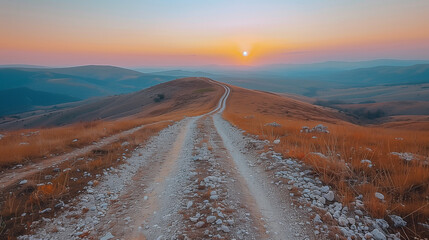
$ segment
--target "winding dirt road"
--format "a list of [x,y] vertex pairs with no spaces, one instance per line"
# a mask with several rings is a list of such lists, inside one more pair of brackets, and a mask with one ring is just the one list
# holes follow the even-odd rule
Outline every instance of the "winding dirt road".
[[[187,118],[161,131],[159,135],[152,138],[144,148],[137,149],[122,167],[104,176],[97,187],[88,187],[88,193],[84,193],[75,200],[77,203],[54,220],[37,229],[35,236],[27,237],[62,239],[77,238],[84,235],[90,237],[105,239],[314,239],[306,214],[293,205],[286,190],[273,184],[273,177],[254,164],[258,159],[258,152],[263,146],[264,142],[254,141],[249,148],[249,140],[243,136],[241,131],[235,128],[222,118],[231,89],[226,85],[215,82],[224,88],[225,92],[214,110],[201,116]],[[76,214],[81,214],[81,218],[70,218]],[[90,210],[82,215],[82,208]]]

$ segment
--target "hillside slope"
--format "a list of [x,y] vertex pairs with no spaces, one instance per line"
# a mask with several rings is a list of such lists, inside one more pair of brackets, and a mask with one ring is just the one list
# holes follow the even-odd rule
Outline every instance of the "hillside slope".
[[184,78],[157,85],[153,87],[136,92],[128,94],[107,97],[99,100],[83,104],[75,107],[41,113],[28,117],[7,122],[0,124],[0,129],[12,129],[42,127],[63,125],[83,121],[90,121],[102,119],[109,120],[133,116],[143,117],[160,115],[174,112],[180,114],[181,111],[192,109],[196,109],[195,112],[206,111],[208,106],[212,107],[222,93],[222,88],[205,78]]
[[164,82],[176,79],[176,76],[166,76],[140,73],[135,71],[117,67],[109,66],[84,66],[65,68],[0,68],[0,90],[23,87],[41,91],[63,94],[83,99],[99,96],[105,96],[117,94],[133,92]]
[[[376,219],[385,219],[387,226],[396,232],[399,226],[392,223],[395,219],[405,219],[401,233],[405,236],[415,236],[420,240],[428,236],[426,225],[429,214],[427,201],[429,173],[428,163],[429,123],[427,116],[414,116],[388,117],[385,124],[362,126],[352,123],[342,113],[273,94],[232,87],[232,92],[223,117],[250,136],[272,143],[271,152],[278,152],[288,159],[298,159],[315,171],[316,175],[323,183],[335,189],[335,195],[341,202],[343,206],[347,205],[349,210],[361,203],[363,210]],[[292,179],[293,173],[286,173],[282,170],[273,170],[272,175],[281,176],[298,188],[311,189],[308,184],[298,186]],[[393,103],[389,106],[383,103],[385,108],[394,111],[412,110],[409,103]],[[261,154],[259,162],[265,167],[264,171],[270,171],[273,167],[268,165],[266,155]],[[279,158],[273,158],[275,168],[280,164]],[[311,200],[310,205],[319,201],[317,196]],[[337,214],[336,219],[341,222],[341,214]],[[373,107],[381,107],[376,103]],[[326,239],[335,239],[334,236]],[[383,201],[378,197],[382,195]],[[422,106],[414,106],[418,109]],[[290,169],[289,163],[286,169]]]
[[232,86],[231,87],[232,90],[229,104],[228,102],[227,114],[247,115],[251,118],[252,116],[257,114],[262,115],[270,115],[282,118],[286,117],[298,120],[321,121],[335,123],[341,121],[350,121],[354,120],[340,113],[336,110],[319,106],[313,105],[309,103],[301,101],[295,99],[272,93],[253,90]]
[[352,70],[341,72],[325,76],[326,80],[336,82],[343,85],[362,86],[387,85],[393,86],[398,85],[405,85],[427,83],[429,82],[429,64],[419,64],[411,66],[381,66],[369,68],[364,68]]
[[56,94],[40,91],[36,91],[26,88],[14,88],[0,91],[0,117],[9,114],[13,114],[33,110],[39,106],[46,106],[70,102],[78,101],[79,99],[65,95],[60,94]]

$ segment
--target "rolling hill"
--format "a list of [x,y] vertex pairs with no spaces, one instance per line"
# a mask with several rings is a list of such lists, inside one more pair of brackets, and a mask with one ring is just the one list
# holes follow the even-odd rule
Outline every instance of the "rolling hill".
[[384,85],[390,86],[401,85],[409,85],[429,83],[429,64],[416,64],[418,65],[406,66],[382,66],[367,68],[363,68],[340,72],[323,76],[322,75],[322,80],[339,84],[340,86],[355,87],[362,87]]
[[17,88],[4,90],[0,91],[0,116],[28,111],[33,110],[41,106],[46,106],[70,102],[78,101],[80,99],[60,94],[56,94],[40,91],[35,91],[24,87],[22,88]]
[[63,94],[82,99],[100,96],[105,96],[133,92],[164,82],[176,79],[174,76],[169,76],[146,74],[122,68],[110,66],[98,66],[92,65],[90,66],[84,66],[65,68],[0,68],[0,90],[10,89],[14,88],[25,87],[35,90],[61,94]]
[[14,129],[59,126],[83,121],[104,120],[110,120],[128,117],[139,117],[158,116],[169,113],[174,113],[181,114],[182,110],[196,109],[200,110],[201,106],[210,105],[215,105],[215,103],[223,92],[220,86],[209,81],[205,78],[184,78],[164,83],[133,93],[111,96],[88,102],[84,102],[76,106],[72,106],[61,109],[49,109],[45,111],[40,111],[29,114],[18,115],[16,119],[9,119],[0,123],[0,129]]
[[[324,64],[314,64],[318,67],[315,71],[310,65],[294,68],[288,65],[282,65],[270,68],[262,68],[251,69],[247,71],[230,71],[221,76],[216,77],[215,79],[235,85],[248,88],[266,91],[297,94],[315,98],[326,99],[331,100],[338,94],[338,100],[343,100],[356,99],[357,102],[364,101],[365,98],[378,96],[380,91],[384,96],[377,101],[389,101],[390,98],[382,99],[386,96],[392,95],[392,99],[403,101],[410,100],[427,101],[427,96],[426,92],[429,81],[429,64],[419,64],[408,66],[380,66],[364,68],[348,69],[353,67],[369,65],[370,63],[361,64],[355,63],[344,64],[332,62]],[[419,95],[413,95],[415,91],[423,92]],[[350,67],[345,70],[341,67],[342,65]],[[399,62],[396,64],[404,64],[408,62]],[[385,61],[378,61],[374,63],[382,63]],[[405,87],[410,89],[401,89]],[[339,66],[335,67],[337,63]]]

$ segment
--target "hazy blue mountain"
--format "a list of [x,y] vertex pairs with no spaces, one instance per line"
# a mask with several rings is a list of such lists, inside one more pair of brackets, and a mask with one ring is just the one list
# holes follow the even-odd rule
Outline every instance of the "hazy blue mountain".
[[[378,87],[373,94],[382,90],[378,88],[386,88],[383,95],[388,95],[394,92],[396,96],[401,98],[396,100],[410,100],[410,91],[401,95],[398,88],[388,88],[387,86],[401,85],[406,86],[416,85],[416,87],[406,89],[419,91],[419,87],[426,89],[425,84],[429,83],[429,64],[420,64],[410,66],[381,66],[341,71],[332,71],[320,72],[316,74],[278,74],[268,71],[236,71],[227,75],[215,79],[243,87],[267,91],[291,93],[303,95],[310,97],[337,96],[339,100],[341,97],[334,92],[339,91],[345,94],[353,94],[357,100],[360,91],[368,93],[368,91],[360,88]],[[418,95],[416,100],[426,101],[423,95]],[[343,91],[346,89],[353,89],[353,91]],[[343,98],[348,98],[344,94]]]
[[220,75],[216,74],[208,73],[200,71],[194,71],[176,70],[168,70],[164,71],[152,72],[150,74],[167,76],[184,77],[205,77],[210,78],[217,77]]
[[23,88],[16,88],[4,90],[0,90],[0,116],[11,114],[19,113],[32,110],[39,106],[46,106],[64,103],[69,102],[77,101],[80,99],[60,94],[55,94],[41,91],[37,91],[22,87]]
[[383,66],[350,70],[321,76],[321,81],[327,81],[336,83],[343,86],[364,86],[393,85],[405,85],[416,84],[429,83],[429,64],[417,64],[419,65],[407,66]]
[[99,80],[108,81],[120,81],[128,79],[133,79],[138,78],[144,75],[143,73],[128,69],[118,67],[114,66],[98,65],[87,65],[85,66],[80,66],[64,68],[55,68],[45,69],[51,72],[70,75]]
[[178,78],[173,76],[146,74],[131,70],[112,66],[93,66],[84,66],[65,68],[0,68],[0,90],[23,87],[26,87],[35,90],[63,94],[83,99],[99,96],[105,96],[133,92],[164,82]]
[[6,65],[0,65],[0,68],[48,68],[45,66],[34,65],[20,64],[8,64]]
[[310,64],[281,64],[267,65],[256,68],[255,70],[262,71],[267,71],[273,74],[279,75],[289,74],[306,76],[304,75],[310,75],[322,73],[326,73],[342,71],[364,68],[367,68],[383,66],[390,66],[394,67],[409,66],[420,64],[429,64],[429,60],[407,60],[385,59],[379,59],[375,60],[354,62],[334,61],[323,62]]
[[83,99],[95,96],[101,96],[115,94],[108,88],[102,86],[103,82],[95,79],[85,78],[69,75],[53,73],[54,72],[47,71],[40,69],[16,69],[7,68],[3,69],[0,69],[0,90],[23,87],[26,87],[35,90],[68,95]]

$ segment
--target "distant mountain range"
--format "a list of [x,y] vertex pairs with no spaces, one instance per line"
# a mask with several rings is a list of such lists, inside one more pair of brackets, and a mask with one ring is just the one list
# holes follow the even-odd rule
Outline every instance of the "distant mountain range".
[[335,82],[341,85],[348,86],[370,86],[387,85],[391,86],[398,85],[405,85],[416,84],[429,83],[429,64],[417,64],[419,65],[405,66],[382,66],[367,68],[362,68],[323,75],[316,79],[320,79],[323,81]]
[[48,68],[50,67],[35,65],[19,64],[8,64],[6,65],[0,65],[0,68]]
[[[375,87],[384,88],[384,95],[387,96],[390,88],[396,92],[395,96],[401,98],[395,100],[409,100],[410,92],[405,92],[401,95],[396,86],[416,86],[408,89],[418,90],[419,87],[426,92],[429,81],[429,64],[418,64],[409,66],[381,66],[348,70],[319,72],[319,73],[305,71],[292,73],[282,73],[267,71],[259,71],[238,73],[225,77],[215,78],[215,79],[243,87],[267,91],[286,93],[292,93],[315,98],[324,98],[325,92],[329,92],[329,95],[336,95],[335,92],[339,91],[345,93],[344,89],[354,89],[349,93],[355,95],[355,99],[376,96],[374,95],[363,95],[358,98],[359,92],[367,92],[364,88]],[[422,93],[415,100],[428,101]]]
[[[53,104],[121,94],[135,92],[152,86],[179,78],[188,77],[206,77],[247,88],[268,91],[299,94],[318,99],[335,100],[345,100],[352,103],[364,101],[368,99],[379,101],[388,100],[409,101],[427,101],[429,77],[429,61],[417,60],[396,60],[383,59],[374,61],[352,62],[329,62],[310,64],[286,64],[255,67],[242,66],[237,68],[217,66],[175,68],[171,69],[165,68],[147,68],[145,73],[138,71],[112,66],[93,65],[62,68],[52,68],[40,66],[22,65],[0,65],[0,98],[16,101],[11,110],[7,105],[0,111],[0,115],[23,112],[48,104]],[[42,103],[34,100],[36,96],[44,96],[50,101]],[[17,95],[24,100],[16,99]]]
[[221,76],[218,74],[209,73],[200,71],[193,71],[175,70],[166,70],[168,71],[150,72],[150,74],[151,74],[167,76],[184,77],[206,77],[210,78],[219,77]]
[[265,71],[269,72],[273,74],[281,74],[304,75],[334,72],[344,71],[357,69],[364,68],[368,68],[384,66],[399,67],[405,66],[409,66],[421,64],[429,64],[429,60],[407,60],[385,59],[376,59],[378,60],[362,61],[354,62],[336,61],[332,61],[316,63],[308,64],[279,64],[267,65],[256,68],[259,71]]

